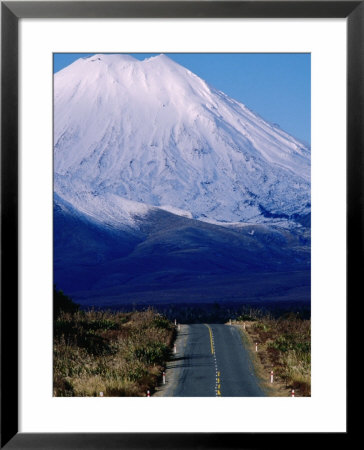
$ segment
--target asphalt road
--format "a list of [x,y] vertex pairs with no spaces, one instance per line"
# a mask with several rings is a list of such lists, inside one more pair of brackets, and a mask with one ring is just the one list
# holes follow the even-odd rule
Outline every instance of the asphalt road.
[[249,355],[243,344],[239,330],[234,326],[219,324],[195,324],[191,325],[182,325],[176,343],[177,352],[167,368],[166,375],[166,385],[162,387],[156,396],[191,397],[210,397],[214,396],[233,397],[260,397],[264,394],[255,375]]

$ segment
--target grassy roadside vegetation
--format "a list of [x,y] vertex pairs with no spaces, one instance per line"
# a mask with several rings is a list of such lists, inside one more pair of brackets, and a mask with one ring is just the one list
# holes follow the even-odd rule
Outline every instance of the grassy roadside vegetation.
[[[311,319],[303,318],[298,314],[290,313],[277,318],[257,310],[252,310],[248,313],[240,315],[236,321],[242,331],[244,339],[251,351],[258,375],[262,380],[269,396],[289,396],[293,388],[296,396],[311,396]],[[270,384],[270,370],[274,371],[274,384]],[[255,343],[258,343],[258,353],[255,352]]]
[[137,312],[81,311],[76,303],[55,288],[54,295],[53,390],[53,396],[99,396],[100,392],[105,396],[145,396],[148,389],[153,392],[169,358],[175,337],[175,326],[168,320],[151,309]]

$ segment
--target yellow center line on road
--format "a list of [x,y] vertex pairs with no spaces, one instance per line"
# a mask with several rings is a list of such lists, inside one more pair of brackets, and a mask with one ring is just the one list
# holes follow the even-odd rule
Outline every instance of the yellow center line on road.
[[220,371],[217,371],[217,396],[220,397],[221,397],[221,390]]
[[209,325],[205,324],[209,330],[210,337],[211,353],[214,354],[213,338],[211,327]]
[[[216,384],[216,395],[217,397],[221,397],[221,391],[220,375],[220,371],[217,371],[216,358],[215,356],[216,375],[217,376],[216,379],[217,383]],[[210,339],[211,353],[213,355],[215,354],[214,343],[213,335],[211,327],[209,325],[205,324],[206,326],[209,330]]]

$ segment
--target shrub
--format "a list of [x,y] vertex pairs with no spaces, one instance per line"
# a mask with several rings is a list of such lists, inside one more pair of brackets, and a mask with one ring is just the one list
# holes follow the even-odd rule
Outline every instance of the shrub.
[[277,319],[274,319],[268,315],[261,314],[259,311],[250,313],[250,317],[256,317],[255,321],[246,329],[248,333],[252,334],[254,339],[260,342],[262,351],[259,352],[258,355],[263,365],[270,370],[274,367],[275,376],[284,380],[286,384],[299,391],[300,395],[309,396],[311,389],[311,323],[309,319],[304,319],[293,313],[286,313]]
[[106,396],[144,396],[147,389],[153,390],[171,352],[170,348],[173,343],[175,328],[167,319],[150,309],[141,312],[125,313],[93,310],[85,312],[74,308],[74,312],[61,310],[56,317],[54,324],[54,396],[98,396],[101,391]]
[[53,295],[53,310],[54,320],[56,320],[62,312],[74,313],[78,311],[79,309],[79,305],[72,301],[72,299],[65,295],[62,290],[57,290],[56,286],[54,286]]

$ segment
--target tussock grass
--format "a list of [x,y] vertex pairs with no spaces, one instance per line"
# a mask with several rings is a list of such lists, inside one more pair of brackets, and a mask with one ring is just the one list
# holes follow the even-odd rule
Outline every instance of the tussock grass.
[[252,341],[258,343],[259,350],[257,355],[266,372],[273,370],[276,383],[280,383],[290,389],[295,389],[296,394],[300,396],[311,396],[311,323],[310,319],[303,319],[297,314],[287,314],[278,318],[274,318],[268,314],[265,315],[258,311],[250,313],[249,317],[238,317],[238,323],[245,323],[245,331]]
[[171,350],[175,336],[175,328],[171,322],[151,309],[141,312],[123,313],[103,311],[82,311],[68,312],[60,311],[54,322],[54,396],[99,396],[100,392],[105,396],[145,396],[148,388],[152,393],[157,384],[166,363],[170,356]]

